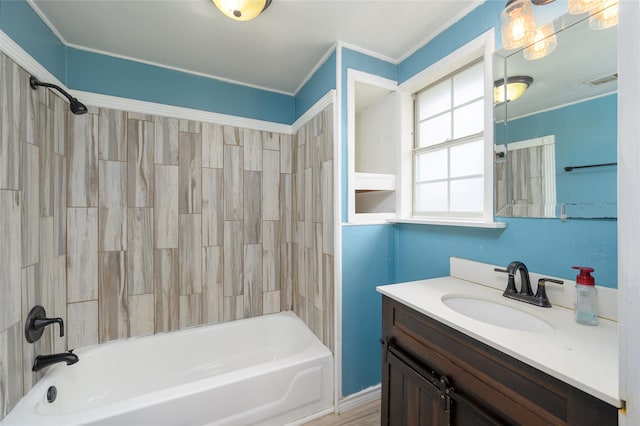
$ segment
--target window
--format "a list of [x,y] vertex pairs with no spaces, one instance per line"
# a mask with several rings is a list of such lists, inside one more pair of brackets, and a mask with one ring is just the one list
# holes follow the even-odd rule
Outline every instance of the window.
[[414,94],[414,106],[415,114],[414,127],[413,172],[413,216],[453,218],[482,218],[485,207],[485,184],[484,85],[484,65],[482,60],[477,60]]

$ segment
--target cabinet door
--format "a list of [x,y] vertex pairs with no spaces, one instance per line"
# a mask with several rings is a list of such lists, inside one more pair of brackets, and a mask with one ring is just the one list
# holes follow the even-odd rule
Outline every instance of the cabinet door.
[[382,403],[386,405],[382,410],[383,415],[382,424],[391,426],[438,425],[449,425],[450,411],[448,405],[448,398],[441,397],[441,390],[392,353],[388,353],[388,361],[385,365],[386,380],[388,387],[388,399]]

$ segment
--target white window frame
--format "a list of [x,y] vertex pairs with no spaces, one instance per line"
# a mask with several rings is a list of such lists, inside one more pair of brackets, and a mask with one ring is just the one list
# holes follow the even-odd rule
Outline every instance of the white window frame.
[[[401,84],[397,89],[401,97],[401,151],[399,157],[400,164],[398,177],[400,193],[399,217],[394,221],[401,222],[427,223],[451,225],[489,227],[505,227],[504,223],[494,223],[494,178],[493,149],[494,145],[493,118],[493,55],[495,48],[495,30],[491,29],[469,42]],[[480,217],[447,217],[437,216],[429,217],[413,215],[413,202],[414,182],[413,178],[414,118],[413,94],[476,61],[482,57],[484,68],[484,163],[483,210]]]

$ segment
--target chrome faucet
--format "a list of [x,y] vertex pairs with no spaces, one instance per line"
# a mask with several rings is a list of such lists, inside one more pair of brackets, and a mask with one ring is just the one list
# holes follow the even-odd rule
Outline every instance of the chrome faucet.
[[67,352],[48,355],[40,355],[36,356],[32,369],[32,371],[36,372],[44,368],[53,364],[61,362],[66,362],[68,366],[76,363],[80,360],[77,355],[73,353],[73,349]]
[[[519,261],[513,261],[507,266],[506,270],[495,268],[496,272],[508,273],[508,279],[507,286],[502,296],[541,307],[550,307],[552,306],[546,294],[545,285],[546,282],[551,282],[563,285],[563,281],[549,278],[542,278],[538,280],[538,286],[535,296],[532,292],[530,278],[528,270],[525,264]],[[516,290],[515,277],[520,271],[520,291]]]

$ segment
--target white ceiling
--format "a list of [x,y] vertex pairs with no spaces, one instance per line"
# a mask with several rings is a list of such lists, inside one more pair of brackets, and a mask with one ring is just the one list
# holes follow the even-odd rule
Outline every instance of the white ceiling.
[[400,61],[479,4],[482,0],[274,0],[270,7],[255,20],[247,22],[233,21],[218,11],[210,0],[29,0],[32,7],[67,45],[178,69],[253,86],[290,94],[295,92],[337,41],[376,53],[391,61]]

